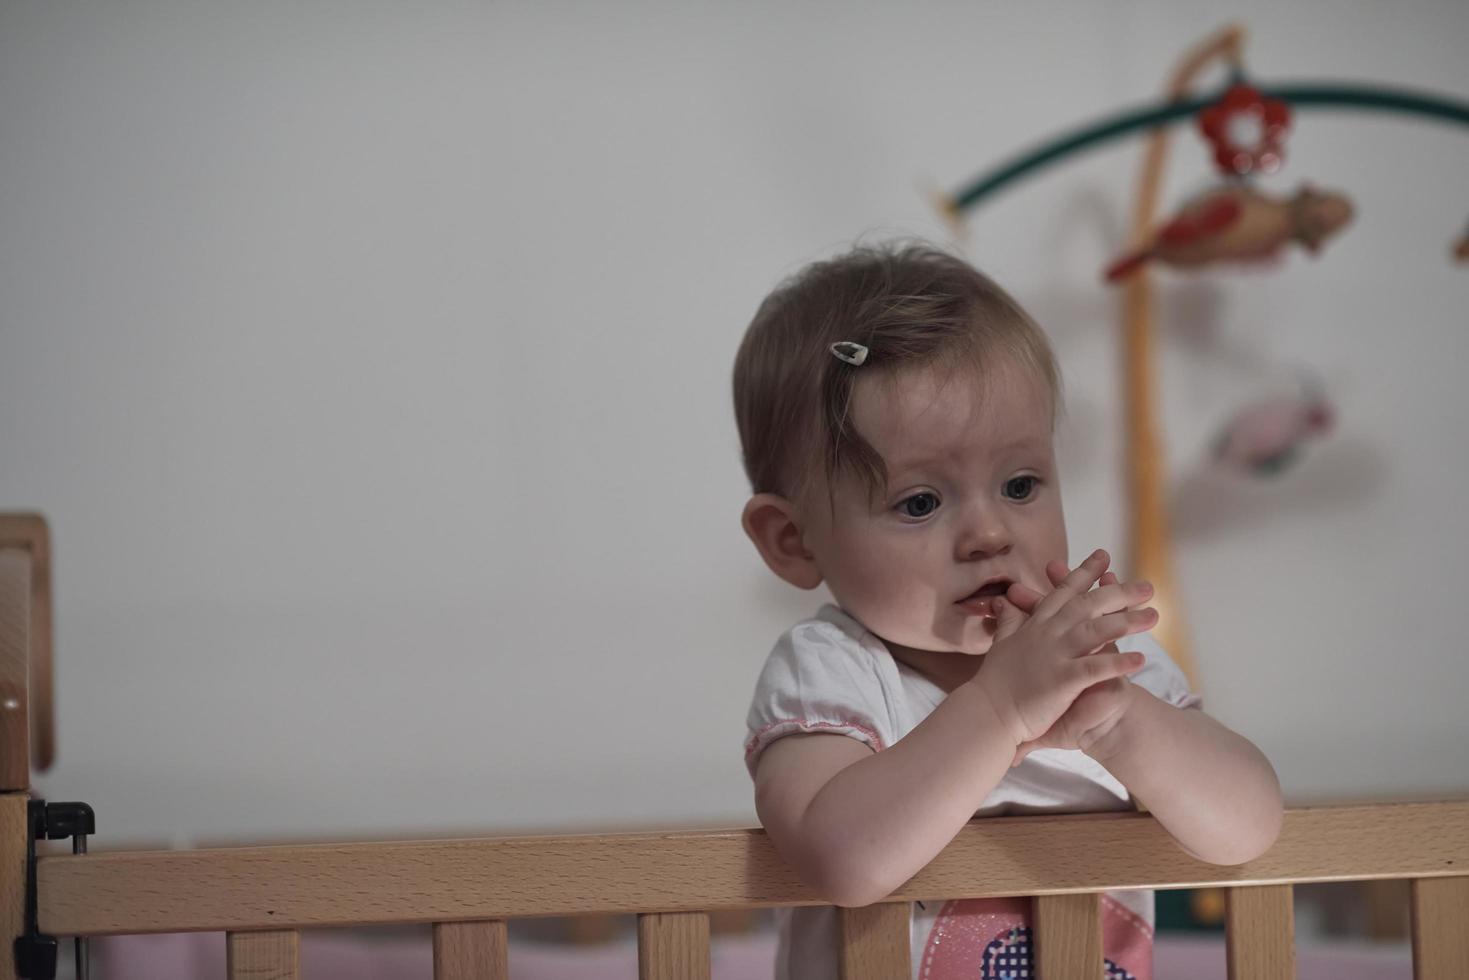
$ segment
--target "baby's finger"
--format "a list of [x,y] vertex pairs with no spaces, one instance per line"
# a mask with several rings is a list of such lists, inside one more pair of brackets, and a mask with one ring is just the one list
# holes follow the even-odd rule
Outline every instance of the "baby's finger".
[[1125,609],[1106,615],[1086,620],[1070,629],[1065,635],[1064,647],[1073,651],[1073,655],[1080,656],[1128,635],[1145,632],[1155,626],[1158,618],[1156,610],[1148,607],[1141,609]]
[[1089,590],[1106,571],[1110,562],[1110,557],[1105,550],[1099,549],[1094,552],[1074,570],[1067,574],[1055,590],[1036,607],[1034,614],[1037,618],[1046,619],[1050,618],[1074,596]]
[[[1070,569],[1061,561],[1057,560],[1047,563],[1045,571],[1053,587],[1059,586],[1064,580]],[[1119,580],[1115,572],[1108,570],[1098,581],[1098,586],[1118,584]]]
[[1110,570],[1099,580],[1098,587],[1104,587],[1110,585],[1116,585],[1121,584],[1116,574]]
[[1068,666],[1069,679],[1078,692],[1101,682],[1134,673],[1144,665],[1145,659],[1142,653],[1134,651],[1123,653],[1108,653],[1084,657],[1070,662]]
[[1053,588],[1058,587],[1063,583],[1070,569],[1063,560],[1052,560],[1046,564],[1045,569],[1046,574]]
[[996,631],[994,639],[998,641],[1013,635],[1028,617],[1014,602],[1006,601],[1003,597],[997,596],[991,600],[991,607],[996,616]]
[[[1045,569],[1047,576],[1054,588],[1061,585],[1070,570],[1063,561],[1054,560],[1047,563]],[[1098,585],[1102,586],[1119,583],[1119,579],[1113,571],[1109,570],[1098,580]]]
[[1005,596],[1027,613],[1031,613],[1039,602],[1044,598],[1044,594],[1017,582],[1010,584]]
[[1139,608],[1153,597],[1153,588],[1150,582],[1140,581],[1098,587],[1074,598],[1051,618],[1051,626],[1060,631],[1068,630],[1086,620],[1093,619],[1129,608]]

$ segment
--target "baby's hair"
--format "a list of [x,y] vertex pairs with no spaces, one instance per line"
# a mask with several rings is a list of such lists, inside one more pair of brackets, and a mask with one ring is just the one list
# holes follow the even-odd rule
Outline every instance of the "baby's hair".
[[[961,364],[961,357],[981,368],[1007,356],[1041,380],[1050,394],[1053,420],[1059,395],[1059,371],[1045,334],[1014,300],[992,280],[962,260],[925,244],[893,244],[859,247],[829,260],[813,263],[777,287],[758,308],[737,353],[733,374],[734,404],[745,469],[754,491],[793,496],[823,463],[829,487],[840,469],[850,468],[873,494],[887,482],[885,462],[850,422],[848,412],[854,379],[871,371],[890,378],[900,368]],[[865,346],[869,353],[860,367],[834,356],[831,345],[845,341]]]

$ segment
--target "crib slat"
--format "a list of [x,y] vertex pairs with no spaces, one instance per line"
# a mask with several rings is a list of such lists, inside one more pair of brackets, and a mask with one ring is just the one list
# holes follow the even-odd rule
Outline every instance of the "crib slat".
[[839,908],[841,925],[840,974],[842,980],[887,980],[894,977],[908,977],[911,970],[910,934],[911,902],[880,903],[858,908]]
[[1103,975],[1103,956],[1099,893],[1061,894],[1034,898],[1034,921],[1033,952],[1039,980],[1069,980],[1073,978],[1099,977]]
[[229,980],[299,980],[299,932],[292,930],[232,933],[227,933],[227,969]]
[[683,912],[679,913],[644,913],[638,915],[639,980],[710,980],[710,948],[709,915],[704,912]]
[[1415,980],[1459,980],[1469,976],[1469,877],[1413,879],[1411,884],[1412,944]]
[[1226,889],[1226,955],[1229,980],[1296,980],[1293,911],[1293,887],[1286,885],[1235,887]]
[[433,927],[433,980],[508,980],[508,940],[506,923],[500,919],[471,922],[435,923]]
[[908,977],[911,967],[910,928],[912,903],[904,901],[879,903],[863,907],[839,909],[841,926],[840,973],[842,980],[885,980],[898,976]]

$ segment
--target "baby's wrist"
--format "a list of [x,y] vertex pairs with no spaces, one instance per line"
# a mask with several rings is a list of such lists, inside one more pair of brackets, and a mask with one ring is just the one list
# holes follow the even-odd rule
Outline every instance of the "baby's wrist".
[[1124,677],[1125,693],[1124,709],[1110,720],[1105,730],[1090,733],[1084,744],[1079,746],[1085,754],[1101,764],[1126,752],[1135,726],[1129,723],[1129,719],[1136,719],[1138,714],[1134,709],[1139,698],[1149,694]]
[[980,713],[986,728],[1007,741],[1014,747],[1018,747],[1024,740],[1023,734],[1017,734],[1015,730],[1018,726],[1000,708],[1001,702],[982,670],[962,686],[973,689],[973,699],[981,709]]

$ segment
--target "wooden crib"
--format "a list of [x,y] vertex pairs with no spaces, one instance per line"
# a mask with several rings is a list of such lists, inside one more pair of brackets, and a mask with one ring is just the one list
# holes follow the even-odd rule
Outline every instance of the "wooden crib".
[[[709,978],[709,912],[716,910],[823,904],[780,859],[762,830],[490,838],[80,854],[41,853],[34,862],[34,925],[51,937],[194,931],[226,931],[230,980],[285,980],[299,976],[299,931],[371,924],[432,923],[434,975],[439,980],[507,978],[507,919],[636,912],[641,976],[645,980]],[[1037,970],[1042,980],[1101,977],[1100,892],[1110,889],[1218,886],[1228,889],[1226,945],[1230,980],[1281,980],[1295,976],[1291,886],[1297,882],[1410,879],[1414,972],[1422,980],[1469,979],[1469,800],[1291,808],[1276,846],[1260,858],[1240,867],[1209,866],[1185,855],[1151,816],[1133,813],[997,818],[972,821],[932,863],[881,904],[842,911],[841,975],[852,980],[909,976],[908,902],[916,899],[1033,895]],[[12,938],[25,934],[32,698],[44,710],[31,678],[49,683],[49,556],[44,522],[32,515],[0,516],[0,858],[0,912]],[[15,960],[0,957],[0,980],[17,976]],[[35,734],[48,747],[44,722]]]

